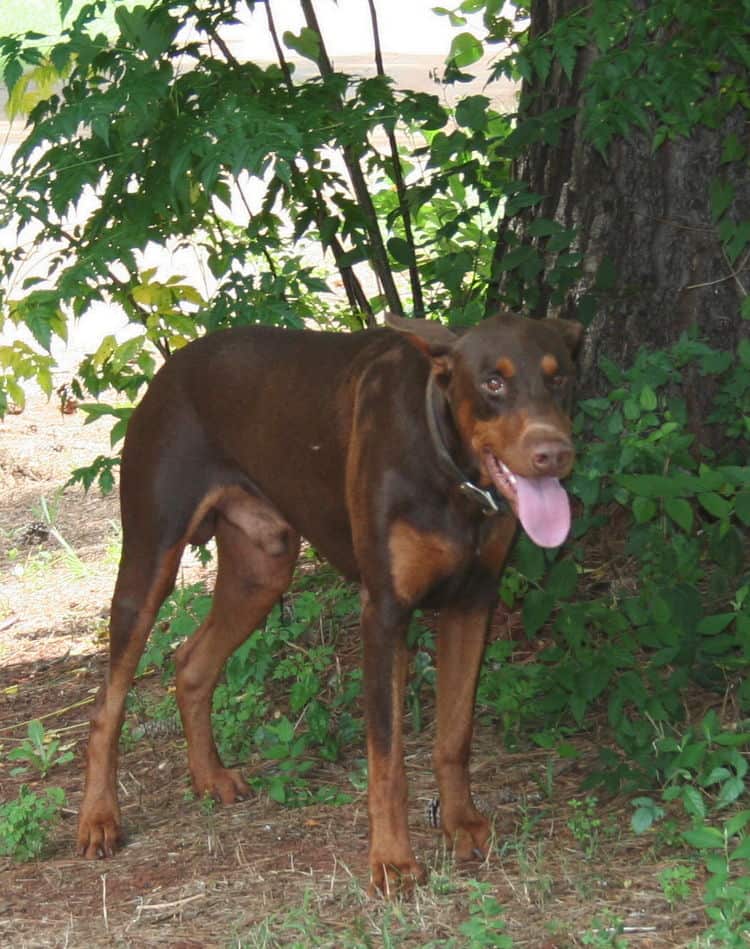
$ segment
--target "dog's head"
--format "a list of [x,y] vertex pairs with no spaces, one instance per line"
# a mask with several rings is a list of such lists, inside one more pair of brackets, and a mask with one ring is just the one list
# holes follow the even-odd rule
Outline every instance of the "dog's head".
[[584,330],[580,323],[555,319],[534,320],[503,312],[459,334],[434,321],[387,316],[388,325],[402,333],[430,360],[434,381],[445,396],[466,455],[479,472],[480,484],[493,486],[505,497],[530,537],[541,546],[558,546],[566,537],[571,523],[568,496],[559,481],[570,473],[574,460],[569,413],[572,405],[574,377],[574,358]]

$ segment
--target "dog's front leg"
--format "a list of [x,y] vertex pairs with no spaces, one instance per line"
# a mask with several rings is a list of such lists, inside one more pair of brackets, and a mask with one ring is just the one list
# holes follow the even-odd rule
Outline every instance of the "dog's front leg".
[[487,852],[490,829],[488,821],[474,806],[470,789],[469,765],[476,687],[484,648],[490,609],[481,607],[470,610],[455,607],[442,610],[438,626],[437,685],[437,733],[433,757],[440,796],[441,826],[458,859],[483,858]]
[[368,806],[370,829],[370,892],[388,896],[398,890],[403,891],[424,878],[424,870],[417,862],[410,844],[407,817],[407,786],[403,757],[403,709],[408,660],[406,633],[410,611],[398,606],[392,598],[385,596],[373,600],[364,592],[361,622],[364,651],[364,689],[367,724],[368,776]]

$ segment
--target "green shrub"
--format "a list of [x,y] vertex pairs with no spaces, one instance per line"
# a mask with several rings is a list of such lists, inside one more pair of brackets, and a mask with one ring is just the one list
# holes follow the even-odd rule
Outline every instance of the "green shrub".
[[28,861],[40,855],[44,847],[51,829],[58,817],[60,809],[66,801],[65,791],[59,787],[46,788],[43,796],[32,791],[25,785],[21,785],[16,799],[0,805],[0,854],[11,857],[19,861]]

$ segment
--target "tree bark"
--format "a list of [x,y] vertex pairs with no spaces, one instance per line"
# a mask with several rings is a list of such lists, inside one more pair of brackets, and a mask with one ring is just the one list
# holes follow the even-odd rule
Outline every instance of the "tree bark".
[[[542,203],[522,217],[521,235],[533,218],[548,218],[577,231],[572,250],[583,255],[582,276],[567,291],[563,301],[553,303],[547,278],[556,260],[549,254],[539,279],[539,303],[533,315],[577,318],[583,296],[593,295],[596,306],[582,352],[580,390],[585,396],[604,393],[608,386],[599,366],[604,356],[627,368],[642,345],[660,347],[672,344],[688,327],[695,327],[709,344],[720,349],[735,349],[741,337],[750,335],[750,326],[741,319],[740,306],[750,287],[750,265],[746,254],[731,266],[711,216],[710,183],[715,178],[727,178],[736,190],[732,213],[738,220],[750,218],[750,180],[745,162],[722,163],[722,142],[730,131],[744,139],[747,114],[738,109],[717,129],[695,126],[689,137],[668,141],[652,152],[650,135],[634,127],[626,137],[616,137],[603,157],[583,136],[583,80],[598,51],[592,46],[580,52],[571,82],[555,59],[544,87],[526,82],[522,88],[519,119],[542,115],[551,108],[574,106],[577,113],[563,128],[557,145],[534,144],[515,169],[532,191],[545,196]],[[578,0],[533,0],[531,7],[531,35],[543,34],[560,18],[581,6]],[[711,392],[695,392],[697,413],[709,411]],[[506,233],[501,226],[496,251],[499,260],[506,251]],[[502,298],[503,282],[498,282],[498,298]]]

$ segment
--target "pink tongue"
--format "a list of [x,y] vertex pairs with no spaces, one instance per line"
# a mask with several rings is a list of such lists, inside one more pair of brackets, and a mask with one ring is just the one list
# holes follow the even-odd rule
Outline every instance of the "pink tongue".
[[563,543],[569,532],[571,523],[569,500],[566,492],[556,478],[524,478],[515,474],[518,500],[518,515],[524,529],[531,539],[538,545],[544,547],[556,547]]

